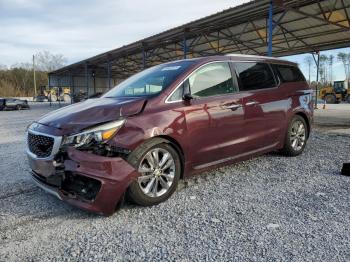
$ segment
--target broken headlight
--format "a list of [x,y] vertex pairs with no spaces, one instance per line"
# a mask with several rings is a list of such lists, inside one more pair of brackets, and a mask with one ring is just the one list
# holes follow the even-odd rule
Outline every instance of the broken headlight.
[[63,139],[62,145],[70,145],[75,147],[79,147],[81,146],[90,144],[92,142],[104,143],[113,137],[123,125],[125,123],[125,119],[120,120],[106,123],[92,128],[85,129],[83,132],[68,136]]

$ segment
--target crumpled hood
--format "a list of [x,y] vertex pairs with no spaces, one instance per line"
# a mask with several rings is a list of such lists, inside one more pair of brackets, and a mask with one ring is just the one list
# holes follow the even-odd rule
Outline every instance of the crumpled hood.
[[88,127],[101,123],[116,120],[122,117],[125,117],[137,114],[141,112],[147,100],[143,98],[98,98],[94,99],[89,99],[85,101],[67,106],[49,113],[45,115],[37,122],[43,125],[60,129],[66,134],[76,133]]

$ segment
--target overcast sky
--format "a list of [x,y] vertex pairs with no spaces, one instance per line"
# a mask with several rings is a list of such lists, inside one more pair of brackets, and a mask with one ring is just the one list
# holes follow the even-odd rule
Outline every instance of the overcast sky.
[[63,54],[68,60],[68,64],[121,46],[138,40],[171,28],[214,13],[249,1],[245,0],[219,0],[215,1],[209,0],[178,0],[174,1],[158,0],[105,0],[101,1],[95,0],[0,0],[0,64],[4,64],[9,66],[18,62],[29,62],[33,54],[43,50]]
[[[163,31],[243,3],[249,0],[178,0],[174,1],[158,0],[61,0],[0,0],[0,64],[9,66],[21,62],[30,62],[33,54],[45,50],[55,53],[64,54],[69,64],[127,44]],[[305,55],[301,55],[287,58],[299,63],[306,77],[309,70],[303,62]],[[343,66],[336,61],[334,71],[335,79],[345,79]],[[315,79],[315,71],[314,67],[310,78]],[[325,53],[332,53],[336,56],[337,50]],[[350,52],[347,48],[345,52]]]

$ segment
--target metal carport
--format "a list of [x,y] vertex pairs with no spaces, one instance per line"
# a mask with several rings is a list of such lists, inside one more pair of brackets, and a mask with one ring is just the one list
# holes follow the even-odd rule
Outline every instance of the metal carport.
[[350,46],[350,0],[344,0],[273,0],[257,0],[205,17],[107,52],[95,56],[64,67],[49,74],[49,86],[71,87],[75,93],[78,89],[86,91],[88,95],[104,91],[123,79],[143,69],[163,62],[185,58],[232,53],[263,55],[282,56],[306,53],[315,53],[319,51]]

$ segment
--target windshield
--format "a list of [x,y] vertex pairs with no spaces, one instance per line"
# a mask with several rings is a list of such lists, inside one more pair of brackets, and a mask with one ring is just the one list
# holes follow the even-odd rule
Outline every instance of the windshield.
[[158,65],[145,70],[141,72],[136,74],[122,82],[106,93],[103,97],[109,97],[148,96],[158,94],[170,86],[170,84],[188,68],[196,62],[188,60],[186,61],[182,61]]

